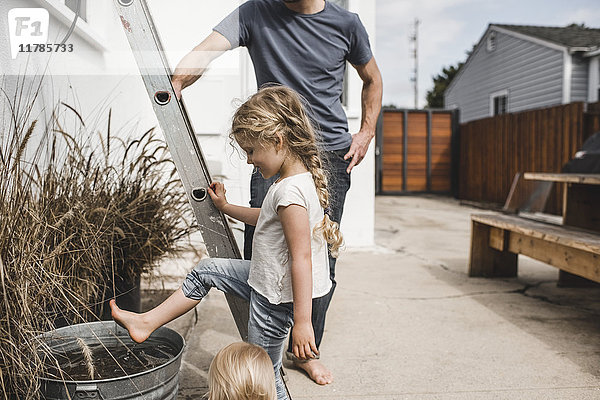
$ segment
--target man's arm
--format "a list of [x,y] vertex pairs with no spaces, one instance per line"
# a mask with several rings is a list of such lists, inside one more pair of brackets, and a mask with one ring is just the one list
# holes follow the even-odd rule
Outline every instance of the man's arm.
[[212,61],[231,48],[231,45],[227,38],[215,31],[208,36],[179,62],[172,77],[172,84],[177,98],[181,99],[181,91],[192,84],[201,77],[206,70],[208,66]]
[[352,143],[349,152],[345,155],[344,159],[352,158],[347,170],[348,174],[357,165],[362,161],[368,149],[370,143],[375,134],[376,124],[381,109],[382,95],[382,78],[374,57],[370,61],[363,65],[353,65],[363,82],[361,97],[361,124],[359,132],[352,136]]

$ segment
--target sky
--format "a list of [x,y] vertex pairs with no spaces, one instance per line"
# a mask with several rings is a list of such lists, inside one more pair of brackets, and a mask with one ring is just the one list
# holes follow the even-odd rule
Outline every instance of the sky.
[[376,25],[375,56],[383,76],[384,86],[383,105],[393,104],[402,108],[414,108],[414,87],[410,79],[413,75],[414,63],[411,53],[412,45],[409,38],[414,30],[414,20],[419,19],[418,40],[418,105],[421,109],[425,104],[426,92],[433,87],[433,77],[439,74],[443,68],[467,59],[466,53],[482,36],[490,23],[549,26],[563,26],[573,23],[584,23],[587,27],[600,28],[600,0],[384,0],[376,0]]

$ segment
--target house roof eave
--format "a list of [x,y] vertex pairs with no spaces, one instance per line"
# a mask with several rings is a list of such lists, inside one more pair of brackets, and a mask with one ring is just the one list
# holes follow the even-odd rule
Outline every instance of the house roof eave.
[[452,89],[460,79],[465,70],[470,63],[473,57],[479,50],[482,44],[484,38],[486,37],[492,26],[492,24],[489,24],[484,33],[479,40],[458,72],[444,92],[444,95]]
[[570,48],[568,46],[560,44],[547,40],[530,35],[515,31],[502,27],[490,23],[490,27],[493,27],[494,30],[517,38],[531,42],[550,48],[561,51],[566,51]]

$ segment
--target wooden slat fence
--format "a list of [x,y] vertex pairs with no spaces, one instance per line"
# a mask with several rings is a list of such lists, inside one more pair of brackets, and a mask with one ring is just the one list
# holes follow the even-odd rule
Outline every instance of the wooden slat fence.
[[600,131],[600,102],[589,104],[587,106],[587,111],[584,115],[584,135],[586,138],[590,136],[594,133]]
[[414,110],[384,109],[378,123],[377,142],[376,172],[377,194],[394,194],[414,192],[450,193],[453,186],[452,146],[457,126],[455,126],[456,114],[451,111],[431,110]]
[[[594,132],[600,130],[600,103],[587,104],[579,102],[564,105],[509,114],[473,121],[460,125],[459,199],[479,202],[503,204],[508,194],[513,177],[518,172],[560,172],[564,164],[568,162],[581,147],[585,139]],[[550,196],[547,207],[548,212],[559,214],[562,206],[562,190],[555,188]]]

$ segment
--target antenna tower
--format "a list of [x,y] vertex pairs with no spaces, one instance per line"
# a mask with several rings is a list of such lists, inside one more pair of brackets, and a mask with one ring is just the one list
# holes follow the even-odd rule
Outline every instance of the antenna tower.
[[414,67],[412,71],[413,75],[410,79],[413,83],[414,97],[414,108],[418,110],[418,28],[420,21],[415,17],[414,24],[414,31],[410,34],[409,39],[412,45],[410,52],[414,63]]

